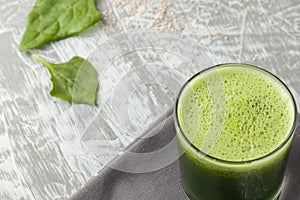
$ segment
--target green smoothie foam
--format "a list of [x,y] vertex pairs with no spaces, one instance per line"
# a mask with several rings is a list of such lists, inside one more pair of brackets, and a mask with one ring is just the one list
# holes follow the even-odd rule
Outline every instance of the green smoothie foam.
[[[256,159],[268,154],[280,146],[290,133],[293,124],[294,116],[294,106],[286,89],[279,82],[275,82],[273,77],[258,70],[254,70],[250,68],[230,67],[225,67],[209,72],[203,72],[188,83],[181,95],[178,105],[178,119],[182,130],[189,141],[201,151],[211,156],[222,160],[231,161],[244,161]],[[220,90],[211,89],[213,84],[217,84]],[[212,140],[208,142],[210,135],[215,135]],[[214,129],[213,127],[220,127]]]

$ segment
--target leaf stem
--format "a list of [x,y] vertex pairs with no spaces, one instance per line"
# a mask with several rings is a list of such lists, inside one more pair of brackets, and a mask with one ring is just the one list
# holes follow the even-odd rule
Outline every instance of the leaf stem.
[[53,71],[54,70],[50,63],[45,60],[39,56],[35,54],[32,54],[32,57],[36,60],[45,65],[49,70]]

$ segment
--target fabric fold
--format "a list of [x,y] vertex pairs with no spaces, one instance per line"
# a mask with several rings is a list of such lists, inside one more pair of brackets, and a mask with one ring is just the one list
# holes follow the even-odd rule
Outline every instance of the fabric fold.
[[[188,198],[184,192],[181,185],[179,167],[177,160],[162,168],[157,170],[143,173],[132,173],[116,170],[127,164],[126,158],[123,154],[116,157],[109,165],[104,168],[82,188],[69,199],[76,200],[187,200]],[[142,134],[140,138],[134,141],[127,149],[127,151],[138,153],[149,152],[154,151],[161,148],[169,142],[175,137],[175,131],[173,119],[172,109],[169,109],[162,117],[157,120]],[[286,171],[285,186],[281,195],[280,200],[300,200],[300,128],[298,126],[292,146]],[[300,124],[300,115],[298,115],[298,124]],[[135,167],[140,163],[134,163]]]

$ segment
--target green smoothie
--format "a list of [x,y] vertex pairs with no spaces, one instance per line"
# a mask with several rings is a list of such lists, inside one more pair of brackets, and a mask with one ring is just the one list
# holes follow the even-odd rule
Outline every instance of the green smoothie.
[[176,109],[177,133],[180,150],[184,153],[180,158],[180,164],[184,188],[191,199],[216,200],[227,200],[252,199],[265,200],[274,199],[279,193],[281,188],[290,145],[295,127],[296,110],[294,100],[289,91],[277,78],[267,72],[255,67],[239,64],[226,64],[206,70],[198,74],[185,85],[178,98]]

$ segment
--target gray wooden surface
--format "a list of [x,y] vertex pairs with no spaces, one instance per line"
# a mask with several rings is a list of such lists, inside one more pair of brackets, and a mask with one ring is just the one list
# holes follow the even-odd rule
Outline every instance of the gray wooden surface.
[[[222,62],[244,62],[261,66],[281,77],[294,93],[299,108],[300,82],[300,0],[272,1],[253,0],[229,1],[198,1],[194,0],[166,1],[155,0],[117,1],[96,0],[97,7],[104,15],[102,21],[77,36],[52,43],[26,53],[20,53],[17,48],[26,24],[26,18],[34,3],[34,0],[0,0],[0,199],[66,199],[75,192],[135,138],[154,120],[164,113],[172,104],[180,85],[192,74],[208,66]],[[48,92],[51,88],[48,70],[30,57],[34,53],[54,62],[63,62],[76,55],[88,58],[98,71],[100,84],[97,106],[74,105],[51,97]]]

